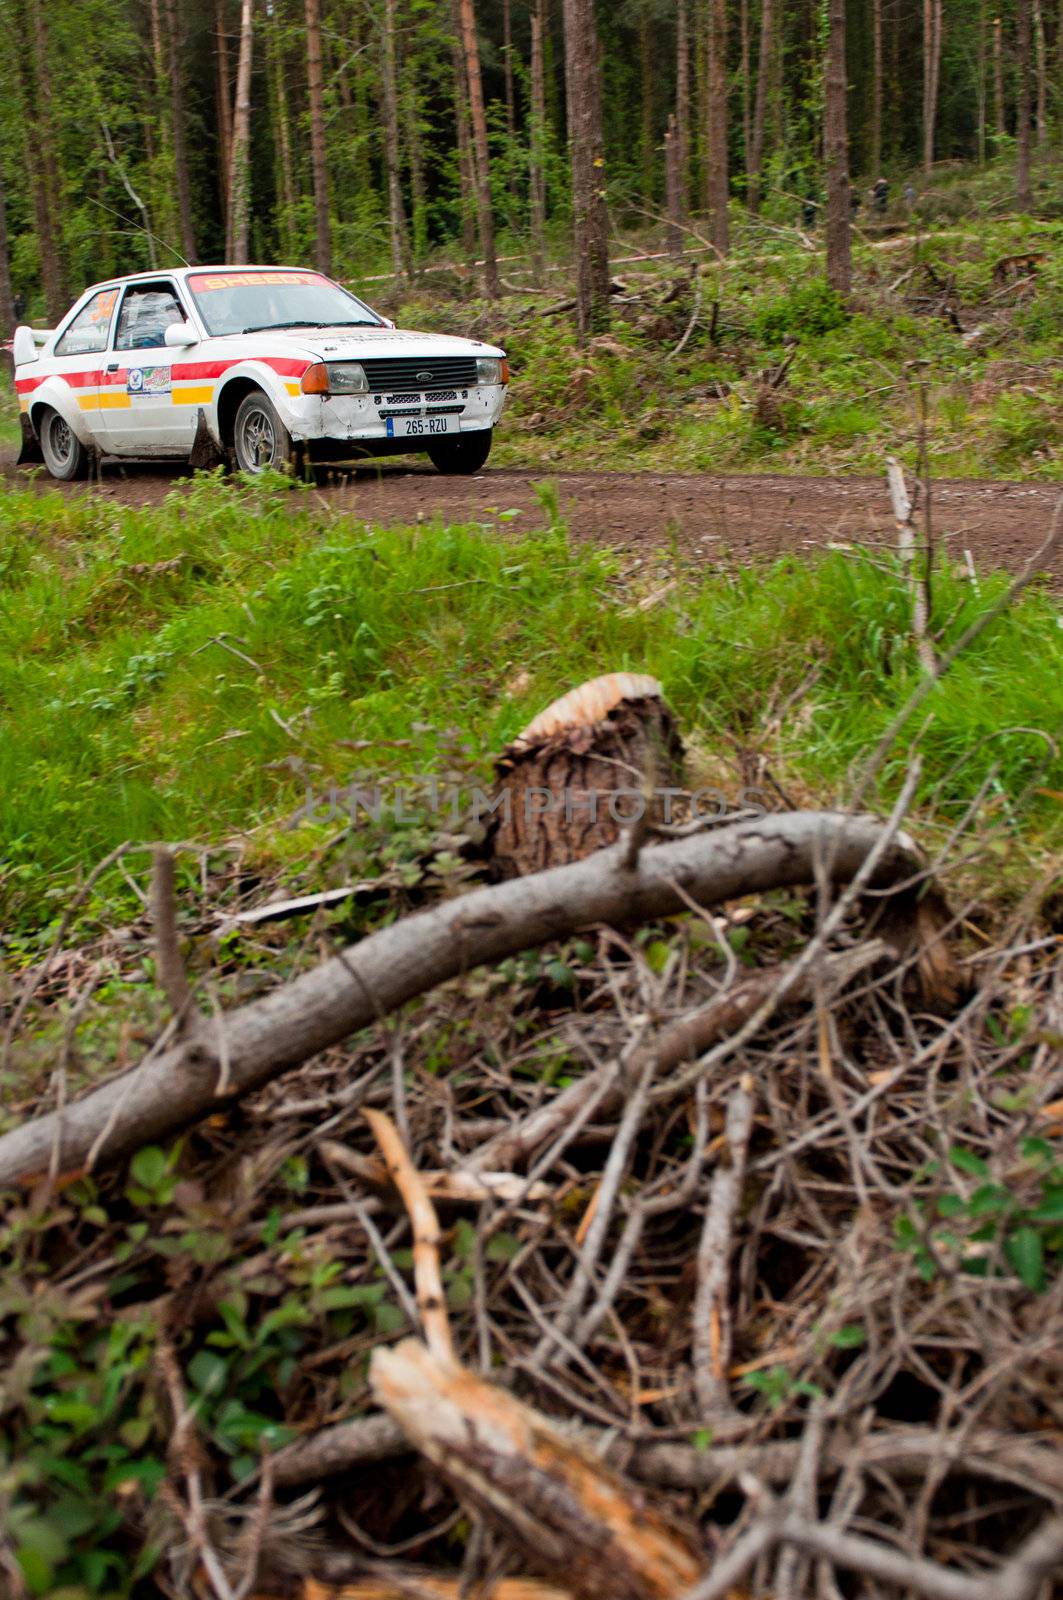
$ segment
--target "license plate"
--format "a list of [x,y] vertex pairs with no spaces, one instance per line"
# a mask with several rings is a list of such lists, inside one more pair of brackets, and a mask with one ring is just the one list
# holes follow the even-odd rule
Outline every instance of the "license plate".
[[387,437],[413,436],[428,437],[458,431],[458,417],[451,415],[429,417],[400,417],[387,419]]

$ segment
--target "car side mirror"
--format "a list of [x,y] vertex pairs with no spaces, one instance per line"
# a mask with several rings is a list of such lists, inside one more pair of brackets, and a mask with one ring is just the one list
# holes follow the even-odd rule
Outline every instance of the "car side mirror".
[[188,321],[170,324],[164,331],[164,346],[171,348],[186,348],[199,342],[199,335]]
[[384,326],[389,329],[395,329],[397,325],[394,320],[386,317],[381,317],[381,321]]

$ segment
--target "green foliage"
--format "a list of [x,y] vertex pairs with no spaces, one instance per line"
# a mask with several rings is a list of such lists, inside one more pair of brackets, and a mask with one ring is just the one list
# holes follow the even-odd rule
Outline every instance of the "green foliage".
[[751,323],[756,336],[768,345],[779,345],[787,336],[797,338],[825,334],[844,325],[848,315],[843,298],[820,278],[812,278],[795,286],[785,295],[768,303],[755,312]]
[[[1030,1293],[1045,1292],[1063,1268],[1063,1167],[1052,1144],[1037,1137],[1022,1140],[1020,1167],[1003,1181],[994,1178],[989,1161],[963,1146],[949,1148],[945,1163],[931,1163],[923,1174],[923,1188],[932,1192],[915,1199],[910,1210],[895,1220],[895,1246],[913,1257],[918,1274],[928,1283],[942,1272],[959,1272],[980,1277],[1011,1272]],[[950,1171],[972,1182],[944,1187]]]

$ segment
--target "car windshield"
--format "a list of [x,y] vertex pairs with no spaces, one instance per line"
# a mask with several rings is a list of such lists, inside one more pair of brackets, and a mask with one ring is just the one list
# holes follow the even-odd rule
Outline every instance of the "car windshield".
[[255,331],[303,327],[382,326],[382,320],[369,307],[322,275],[311,271],[255,270],[235,272],[207,272],[190,275],[186,282],[209,334],[219,336]]

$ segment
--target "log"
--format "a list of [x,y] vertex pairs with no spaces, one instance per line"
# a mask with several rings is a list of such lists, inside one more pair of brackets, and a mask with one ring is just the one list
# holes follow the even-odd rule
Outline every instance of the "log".
[[[139,1065],[64,1107],[0,1136],[0,1189],[45,1173],[55,1152],[60,1173],[122,1157],[211,1113],[381,1018],[434,986],[480,966],[600,924],[639,923],[750,894],[813,883],[820,862],[834,883],[848,883],[883,839],[889,839],[868,886],[885,889],[922,871],[923,861],[911,839],[874,817],[825,812],[795,812],[740,823],[644,849],[630,868],[623,843],[584,860],[515,881],[483,887],[391,925],[270,993],[221,1017],[201,1036],[149,1054]],[[222,1061],[226,1069],[226,1094],[216,1095]]]
[[612,843],[635,821],[670,821],[670,807],[660,790],[682,793],[683,746],[675,719],[654,677],[615,672],[592,680],[556,701],[530,723],[498,759],[492,800],[494,824],[487,844],[494,875],[507,879],[579,860]]
[[370,1362],[370,1383],[377,1400],[399,1423],[410,1441],[451,1483],[462,1499],[474,1502],[520,1547],[531,1566],[561,1580],[578,1600],[670,1600],[696,1581],[703,1565],[694,1532],[672,1524],[646,1504],[642,1496],[534,1410],[469,1371],[438,1360],[421,1342],[409,1339],[392,1348],[377,1348]]

